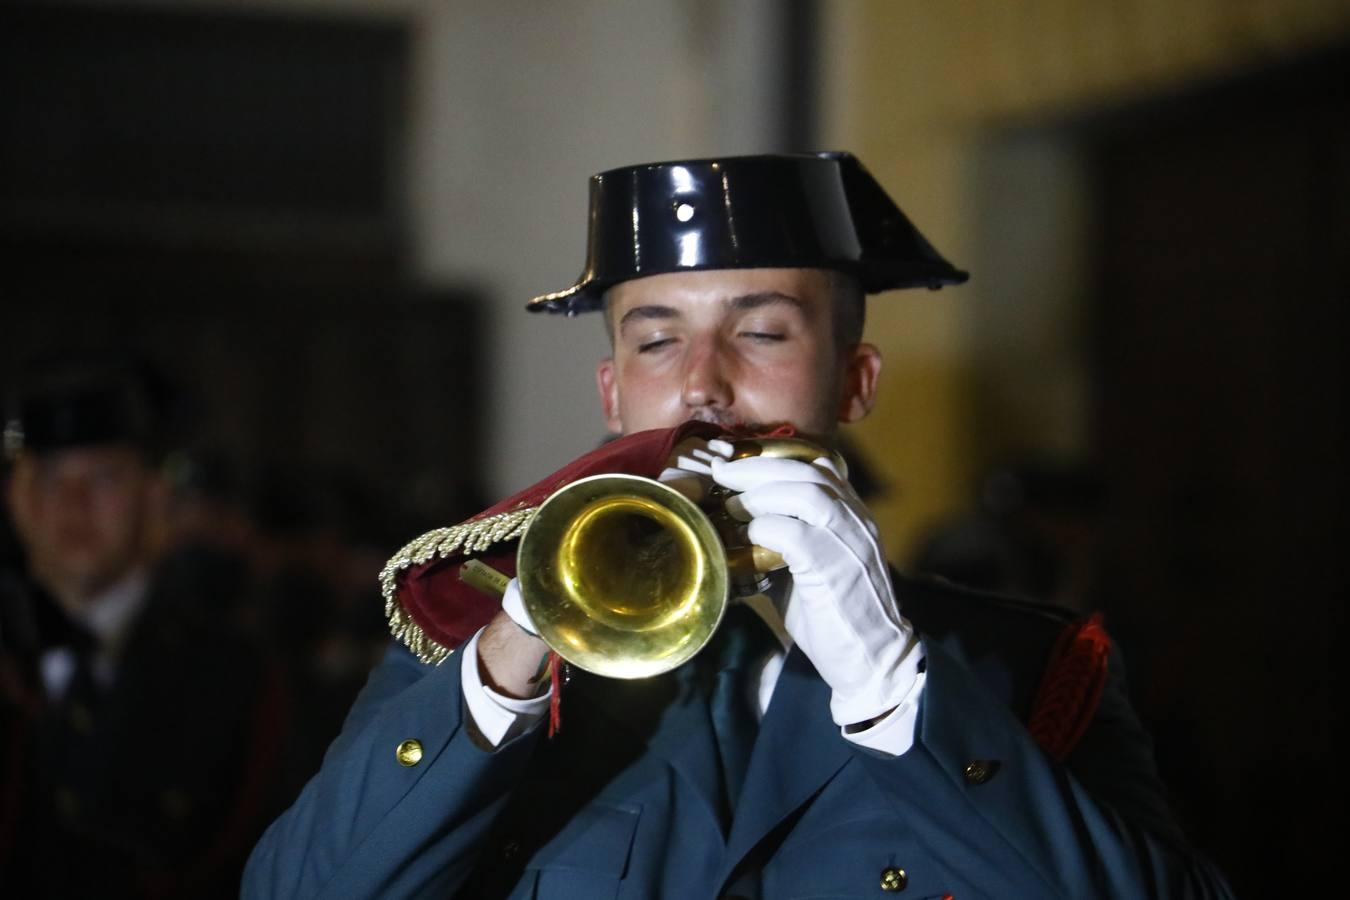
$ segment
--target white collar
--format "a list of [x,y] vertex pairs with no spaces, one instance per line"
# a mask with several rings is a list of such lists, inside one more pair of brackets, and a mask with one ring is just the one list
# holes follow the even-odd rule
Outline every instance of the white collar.
[[116,652],[125,638],[127,631],[144,604],[147,592],[148,578],[144,568],[136,567],[119,581],[83,604],[75,618],[94,635],[100,647],[106,652]]

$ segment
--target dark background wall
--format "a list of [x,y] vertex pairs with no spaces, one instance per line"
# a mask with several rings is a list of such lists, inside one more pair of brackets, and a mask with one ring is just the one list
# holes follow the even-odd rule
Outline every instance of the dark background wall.
[[1350,54],[1332,53],[1118,112],[1087,128],[1100,205],[1094,333],[1094,449],[1110,499],[1103,511],[1100,604],[1131,659],[1139,705],[1157,737],[1160,766],[1196,839],[1218,855],[1242,896],[1274,896],[1293,890],[1317,894],[1334,872],[1340,829],[1324,825],[1319,804],[1339,809],[1345,795],[1335,771],[1344,709],[1337,648],[1345,626],[1346,444],[1345,420],[1347,323],[1350,273]]
[[481,292],[468,289],[415,287],[408,273],[402,171],[406,129],[408,34],[396,23],[297,20],[284,16],[22,5],[0,12],[0,289],[5,307],[0,340],[0,381],[32,354],[72,347],[123,346],[144,351],[168,370],[184,391],[186,437],[246,469],[333,470],[377,498],[387,544],[476,508],[468,493],[481,476]]

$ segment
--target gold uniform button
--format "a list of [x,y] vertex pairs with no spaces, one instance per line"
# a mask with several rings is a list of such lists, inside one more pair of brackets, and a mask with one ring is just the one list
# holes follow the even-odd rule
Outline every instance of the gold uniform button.
[[908,883],[908,876],[904,870],[896,867],[888,867],[882,870],[880,878],[880,886],[883,891],[892,892],[898,892],[904,890]]
[[980,785],[986,783],[992,776],[997,766],[997,762],[990,760],[973,760],[965,767],[964,776],[967,783],[973,785]]
[[415,739],[408,739],[399,744],[396,750],[397,761],[403,766],[408,767],[416,766],[423,758],[423,749],[421,743]]

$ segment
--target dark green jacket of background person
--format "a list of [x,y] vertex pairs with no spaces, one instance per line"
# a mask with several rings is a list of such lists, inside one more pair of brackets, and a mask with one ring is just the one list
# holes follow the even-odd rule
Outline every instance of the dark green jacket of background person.
[[151,578],[143,606],[131,626],[112,682],[102,685],[79,665],[60,698],[45,698],[40,671],[42,654],[55,649],[78,659],[91,639],[34,586],[12,576],[6,579],[0,662],[5,680],[0,702],[4,730],[0,748],[0,895],[16,898],[235,898],[245,858],[265,826],[284,806],[278,766],[285,751],[289,695],[273,656],[231,620],[238,572],[218,558],[186,552],[164,561]]

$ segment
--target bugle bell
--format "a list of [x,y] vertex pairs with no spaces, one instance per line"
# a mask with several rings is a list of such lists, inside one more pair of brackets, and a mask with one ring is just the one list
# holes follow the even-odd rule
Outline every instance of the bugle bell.
[[[719,505],[709,513],[680,492],[654,479],[615,473],[579,479],[551,494],[534,514],[517,547],[517,573],[522,600],[542,640],[569,663],[594,674],[621,679],[647,678],[677,667],[695,656],[711,639],[723,617],[733,585],[752,582],[783,563],[780,555],[737,539],[739,528]],[[843,472],[843,459],[836,453],[799,438],[763,438],[733,442],[733,459],[761,455],[807,460],[829,455]],[[720,489],[713,499],[721,501],[730,494]]]

